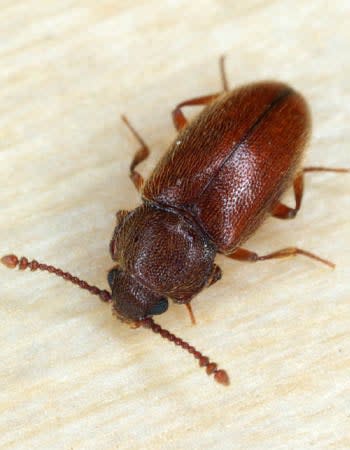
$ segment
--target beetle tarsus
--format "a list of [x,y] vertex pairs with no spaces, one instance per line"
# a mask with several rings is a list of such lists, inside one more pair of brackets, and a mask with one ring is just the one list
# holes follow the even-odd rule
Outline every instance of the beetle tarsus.
[[220,71],[221,78],[224,92],[228,92],[229,90],[228,81],[225,68],[225,61],[226,57],[225,55],[221,55],[219,59],[219,63]]
[[308,166],[310,167],[306,167],[302,170],[305,172],[324,172],[343,173],[350,173],[350,169],[346,168],[335,168],[319,166]]

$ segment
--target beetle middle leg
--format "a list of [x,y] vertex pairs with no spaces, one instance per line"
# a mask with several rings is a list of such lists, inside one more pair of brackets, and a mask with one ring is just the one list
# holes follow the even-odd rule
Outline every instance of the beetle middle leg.
[[139,134],[130,123],[126,117],[123,114],[121,117],[123,121],[129,129],[141,146],[135,155],[130,165],[130,177],[134,184],[137,190],[140,191],[144,183],[144,180],[142,176],[139,172],[135,170],[136,167],[149,156],[150,151],[147,145]]
[[267,260],[272,259],[278,259],[300,255],[316,260],[334,269],[335,264],[328,260],[322,258],[312,253],[302,249],[295,247],[289,247],[282,249],[276,251],[268,254],[259,256],[258,254],[249,250],[238,247],[233,253],[225,255],[232,259],[249,262],[254,262]]

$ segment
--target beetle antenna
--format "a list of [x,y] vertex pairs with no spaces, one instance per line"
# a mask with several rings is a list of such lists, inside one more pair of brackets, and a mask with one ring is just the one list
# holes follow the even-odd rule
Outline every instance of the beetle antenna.
[[214,374],[214,379],[219,383],[225,385],[229,385],[230,382],[229,377],[226,371],[222,369],[218,369],[216,363],[210,361],[208,357],[199,352],[196,348],[192,346],[187,342],[178,337],[154,322],[152,318],[147,318],[140,321],[139,320],[139,324],[144,327],[150,329],[155,333],[160,334],[163,338],[168,340],[181,347],[188,352],[194,356],[194,358],[198,360],[201,367],[205,367],[208,375]]
[[59,277],[76,285],[83,289],[88,290],[91,294],[98,295],[102,301],[107,302],[111,301],[111,294],[106,290],[102,290],[95,286],[89,284],[85,281],[71,274],[53,266],[41,263],[35,260],[30,261],[25,257],[18,258],[15,254],[8,254],[10,255],[3,256],[0,261],[7,267],[11,269],[18,267],[19,270],[25,270],[28,268],[32,271],[40,270],[48,272],[54,274]]
[[[41,270],[51,273],[84,289],[95,295],[99,296],[102,301],[107,302],[111,302],[111,294],[106,290],[102,290],[95,286],[91,285],[77,277],[56,267],[39,262],[35,260],[30,261],[25,257],[18,258],[15,254],[10,254],[2,257],[0,260],[7,268],[14,269],[18,267],[19,270],[24,270],[29,269],[32,271]],[[199,365],[202,367],[206,367],[206,371],[208,375],[214,374],[214,379],[219,383],[225,385],[229,385],[229,378],[227,372],[217,368],[217,364],[215,362],[211,362],[208,357],[205,356],[188,343],[175,335],[164,329],[150,318],[147,318],[136,323],[151,330],[156,333],[160,334],[163,338],[167,339],[187,351],[199,360]]]

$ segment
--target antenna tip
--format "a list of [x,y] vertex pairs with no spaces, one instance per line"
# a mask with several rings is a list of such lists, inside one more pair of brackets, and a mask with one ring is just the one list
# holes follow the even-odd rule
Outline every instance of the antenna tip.
[[6,266],[6,267],[11,269],[16,268],[19,263],[19,260],[17,256],[12,254],[10,254],[2,257],[0,261],[2,261],[0,262]]
[[230,380],[228,375],[226,371],[221,369],[214,372],[214,380],[221,384],[227,386],[230,384]]

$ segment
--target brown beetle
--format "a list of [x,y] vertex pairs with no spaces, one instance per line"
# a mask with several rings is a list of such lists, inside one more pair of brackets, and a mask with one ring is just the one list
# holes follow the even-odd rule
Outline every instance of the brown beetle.
[[[269,214],[281,219],[294,218],[301,206],[304,173],[311,171],[347,172],[347,169],[330,169],[322,167],[302,167],[304,152],[310,133],[311,125],[309,109],[302,96],[286,84],[270,81],[250,84],[229,92],[221,58],[221,72],[224,89],[223,93],[196,98],[181,103],[173,110],[173,120],[179,134],[146,183],[135,169],[149,154],[147,146],[124,116],[124,121],[141,145],[130,167],[130,176],[142,196],[143,204],[132,211],[118,211],[117,224],[110,245],[111,255],[116,264],[109,272],[108,277],[111,293],[99,289],[57,268],[11,255],[2,258],[2,262],[10,268],[14,267],[47,270],[70,281],[112,303],[115,312],[119,319],[132,325],[148,327],[192,353],[219,383],[228,384],[229,380],[227,374],[190,345],[153,322],[152,316],[166,312],[169,299],[187,305],[194,321],[189,301],[205,287],[210,286],[221,278],[221,269],[213,262],[218,252],[237,260],[253,262],[302,254],[333,267],[332,263],[302,249],[290,247],[262,256],[241,247]],[[209,105],[189,125],[183,114],[182,107],[195,105]],[[291,186],[294,190],[296,207],[292,208],[280,202],[281,195]]]

